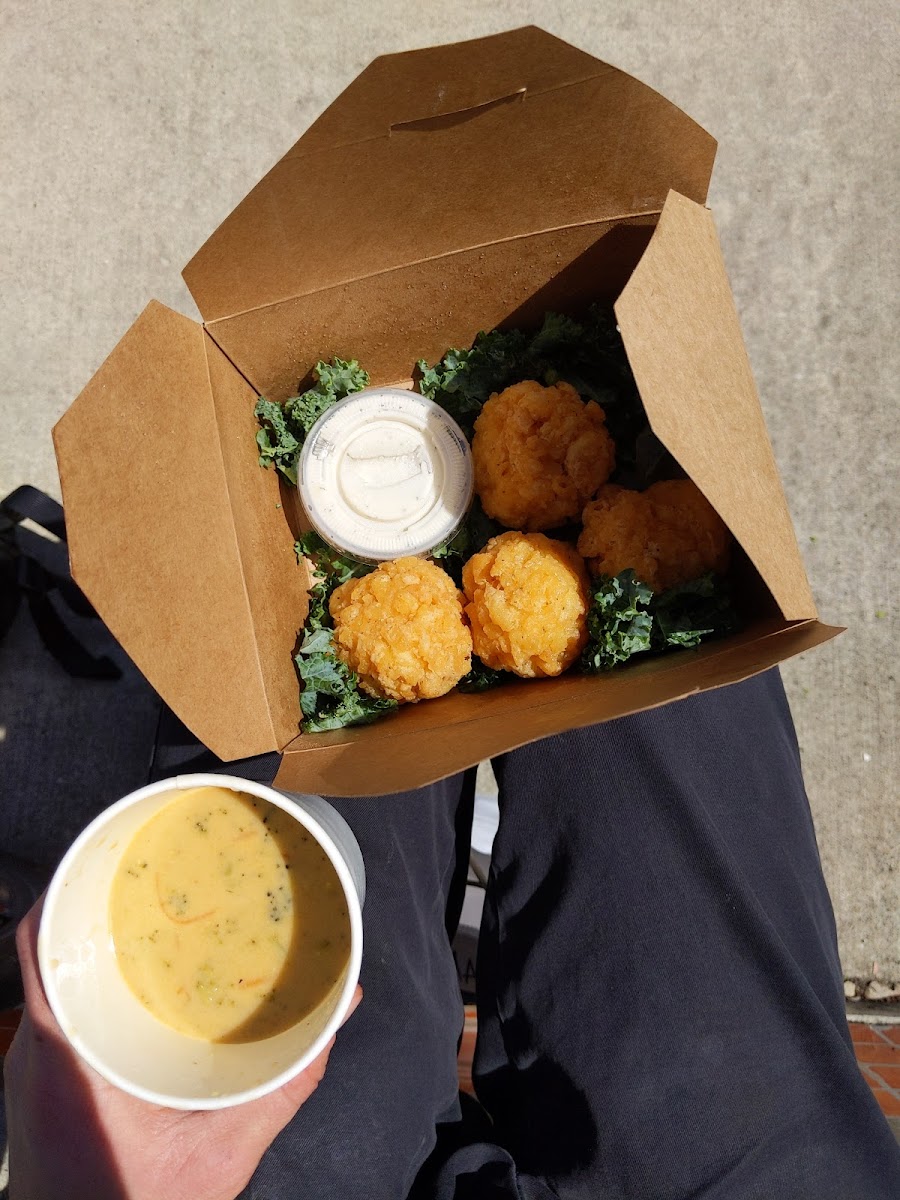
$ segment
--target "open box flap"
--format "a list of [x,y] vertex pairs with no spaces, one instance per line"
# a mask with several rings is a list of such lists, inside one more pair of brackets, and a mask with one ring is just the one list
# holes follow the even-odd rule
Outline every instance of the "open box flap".
[[668,197],[656,230],[614,309],[652,429],[722,517],[766,584],[786,620],[814,618],[816,611],[765,425],[711,213],[675,191]]
[[408,379],[418,358],[436,363],[450,346],[469,346],[479,330],[501,325],[529,327],[540,325],[547,310],[579,311],[595,300],[611,307],[647,245],[658,217],[652,214],[619,222],[575,226],[534,235],[527,242],[507,241],[399,269],[386,276],[372,276],[213,323],[207,330],[231,361],[262,395],[280,402],[297,393],[298,384],[322,358],[355,358],[365,366],[373,384],[389,384]]
[[[812,621],[789,623],[775,620],[728,640],[628,665],[598,676],[569,675],[562,679],[510,684],[479,695],[453,693],[441,699],[406,708],[374,725],[298,739],[287,748],[274,784],[289,790],[329,795],[376,795],[419,787],[539,738],[644,710],[708,689],[740,681],[835,637],[842,630]],[[377,753],[378,771],[372,773],[369,764]]]
[[[254,413],[256,392],[208,336],[205,341],[221,453],[246,596],[275,746],[280,749],[297,735],[299,685],[292,658],[298,633],[308,612],[308,571],[299,568],[294,550],[294,537],[283,507],[300,503],[291,489],[282,486],[276,470],[261,470],[254,449],[258,426]],[[232,758],[244,755],[230,750],[219,757]],[[229,687],[240,686],[237,680],[228,682]]]
[[229,216],[185,268],[184,277],[208,324],[336,285],[463,250],[567,226],[660,211],[669,188],[704,202],[715,153],[715,140],[675,106],[642,83],[538,29],[528,28],[474,41],[376,59]]
[[[53,429],[64,502],[73,577],[144,675],[194,733],[224,759],[256,754],[282,746],[291,733],[274,729],[267,694],[266,663],[258,652],[250,601],[254,581],[245,581],[217,429],[215,401],[210,382],[211,365],[226,396],[244,383],[197,323],[152,301]],[[271,480],[254,465],[256,487],[267,494],[253,503],[271,502]],[[293,680],[293,720],[290,729],[296,729],[296,685]],[[291,673],[289,652],[281,670]],[[294,578],[304,575],[291,563]]]

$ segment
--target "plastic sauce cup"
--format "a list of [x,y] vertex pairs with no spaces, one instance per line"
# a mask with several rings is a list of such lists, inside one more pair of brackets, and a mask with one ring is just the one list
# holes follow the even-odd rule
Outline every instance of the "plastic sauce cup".
[[474,473],[470,447],[462,431],[445,410],[419,394],[399,388],[374,387],[353,394],[326,411],[313,426],[305,440],[299,462],[298,485],[302,503],[311,525],[330,546],[363,562],[378,562],[401,557],[424,555],[457,532],[473,499]]
[[[38,937],[38,962],[49,1005],[75,1051],[108,1081],[142,1100],[179,1110],[220,1109],[253,1100],[275,1090],[306,1068],[323,1050],[346,1016],[358,981],[362,952],[362,909],[365,891],[365,872],[359,845],[343,817],[320,797],[285,793],[255,782],[218,774],[187,774],[151,784],[114,803],[84,830],[64,857],[47,890]],[[270,1038],[242,1043],[211,1042],[180,1033],[155,1018],[133,994],[117,966],[109,915],[110,890],[119,864],[135,834],[181,791],[206,786],[220,787],[261,798],[284,810],[311,834],[329,857],[340,881],[350,921],[350,954],[345,970],[316,1009],[292,1027]]]

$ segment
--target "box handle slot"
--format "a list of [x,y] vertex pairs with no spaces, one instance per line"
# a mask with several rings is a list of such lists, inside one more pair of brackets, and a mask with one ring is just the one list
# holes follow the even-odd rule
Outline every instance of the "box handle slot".
[[453,127],[474,119],[488,111],[507,104],[524,102],[528,88],[523,87],[512,93],[466,108],[415,120],[394,123],[390,127],[390,134],[409,132],[424,132],[437,131]]

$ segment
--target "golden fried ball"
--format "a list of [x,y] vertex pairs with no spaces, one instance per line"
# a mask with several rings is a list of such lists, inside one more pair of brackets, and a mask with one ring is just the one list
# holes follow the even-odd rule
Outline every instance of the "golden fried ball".
[[336,653],[358,676],[361,689],[374,696],[408,702],[438,697],[450,691],[471,666],[472,639],[463,617],[462,596],[447,573],[428,560],[407,557],[382,563],[369,575],[343,583],[333,593],[328,604],[335,628],[334,637]]
[[544,534],[509,531],[491,539],[482,551],[472,556],[463,568],[463,585],[467,601],[465,610],[471,625],[474,650],[486,665],[528,678],[559,675],[577,658],[587,639],[586,616],[590,601],[588,576],[583,561],[571,545],[547,538]]
[[547,388],[534,381],[524,381],[490,397],[476,420],[472,445],[476,490],[486,514],[515,530],[547,530],[578,519],[586,502],[608,478],[615,463],[615,446],[605,426],[604,411],[594,402],[583,403],[575,389],[565,382]]
[[629,568],[655,591],[662,591],[712,571],[721,572],[727,568],[731,538],[729,531],[700,491],[689,479],[658,482],[642,493],[612,485],[605,485],[583,512],[583,528],[577,547],[594,575],[614,576]]
[[637,578],[655,588],[658,580],[658,542],[655,535],[655,520],[650,502],[645,494],[608,483],[601,488],[594,500],[587,504],[582,515],[583,528],[577,543],[578,552],[584,556],[592,574],[612,577],[629,568],[633,569]]

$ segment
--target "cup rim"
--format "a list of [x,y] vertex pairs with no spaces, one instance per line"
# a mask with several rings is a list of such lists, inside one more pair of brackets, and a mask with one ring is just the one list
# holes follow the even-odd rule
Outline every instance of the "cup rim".
[[[66,1039],[83,1060],[106,1080],[127,1093],[157,1106],[190,1111],[221,1109],[252,1101],[277,1090],[305,1070],[324,1049],[345,1019],[358,982],[362,958],[363,936],[361,903],[349,868],[332,837],[309,812],[289,794],[264,784],[236,776],[206,772],[177,775],[149,784],[130,793],[103,810],[77,837],[59,863],[46,892],[38,934],[38,966],[47,1001]],[[56,984],[55,973],[50,963],[49,930],[69,873],[77,862],[87,843],[120,813],[147,799],[168,791],[174,792],[202,786],[216,786],[257,796],[279,807],[308,830],[326,853],[339,878],[346,899],[351,931],[350,957],[345,981],[335,1008],[324,1028],[305,1052],[281,1072],[252,1088],[209,1097],[186,1097],[155,1091],[126,1078],[103,1061],[69,1024]]]

